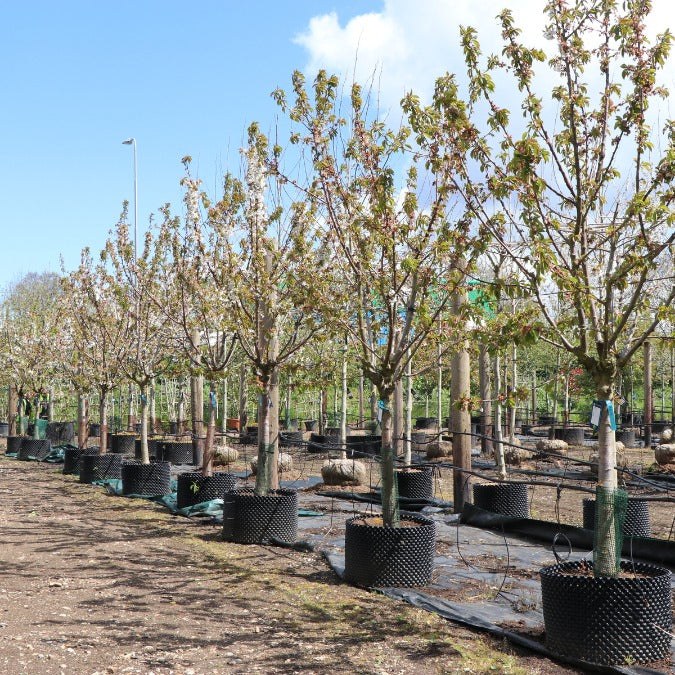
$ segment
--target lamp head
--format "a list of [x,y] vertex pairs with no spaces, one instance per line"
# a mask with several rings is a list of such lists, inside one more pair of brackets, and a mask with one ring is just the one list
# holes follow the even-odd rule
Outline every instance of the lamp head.
[[123,141],[122,140],[122,144],[131,145],[134,141],[136,139],[132,138],[130,138]]

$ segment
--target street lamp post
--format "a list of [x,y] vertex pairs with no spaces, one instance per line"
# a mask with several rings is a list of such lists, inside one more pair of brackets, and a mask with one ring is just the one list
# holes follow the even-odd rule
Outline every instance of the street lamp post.
[[136,139],[132,137],[122,142],[124,145],[133,145],[134,159],[134,258],[137,259],[137,224],[138,220],[137,197],[138,193],[137,186],[137,148]]

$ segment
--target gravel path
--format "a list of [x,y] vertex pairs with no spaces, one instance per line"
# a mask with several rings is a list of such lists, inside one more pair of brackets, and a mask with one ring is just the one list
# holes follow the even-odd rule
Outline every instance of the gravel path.
[[73,477],[61,475],[57,466],[0,458],[0,672],[7,675],[126,673],[199,675],[209,673],[461,673],[465,672],[548,673],[572,672],[544,659],[514,652],[508,645],[456,626],[433,615],[339,582],[321,557],[313,553],[222,543],[218,528],[194,519],[179,518],[146,501],[108,496],[100,487],[81,485]]

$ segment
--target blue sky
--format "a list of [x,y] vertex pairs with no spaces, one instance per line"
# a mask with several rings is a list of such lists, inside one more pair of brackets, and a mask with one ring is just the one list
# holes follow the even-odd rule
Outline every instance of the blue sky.
[[[29,272],[59,271],[61,254],[68,270],[76,266],[83,246],[99,251],[119,215],[123,200],[133,198],[133,150],[121,142],[132,135],[138,141],[139,231],[143,232],[150,213],[168,201],[182,214],[180,183],[183,155],[193,156],[193,170],[213,193],[226,169],[239,167],[239,153],[248,123],[258,119],[264,132],[273,128],[276,108],[269,95],[276,86],[288,87],[292,71],[298,67],[310,76],[319,67],[362,80],[376,71],[383,106],[395,105],[408,86],[428,95],[435,76],[460,67],[456,37],[458,23],[477,25],[489,45],[495,37],[493,18],[504,4],[512,7],[526,34],[541,43],[541,14],[532,10],[544,0],[302,0],[197,0],[191,3],[172,0],[28,0],[0,5],[0,43],[2,102],[0,109],[3,161],[0,165],[0,290]],[[675,12],[670,0],[656,0],[660,28]]]

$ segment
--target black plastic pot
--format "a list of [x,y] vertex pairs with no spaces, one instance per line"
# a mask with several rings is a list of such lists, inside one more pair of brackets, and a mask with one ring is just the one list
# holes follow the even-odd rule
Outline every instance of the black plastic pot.
[[621,571],[636,573],[636,576],[612,578],[578,574],[583,567],[592,569],[592,561],[572,561],[540,569],[543,611],[547,645],[553,653],[603,665],[622,665],[657,661],[670,655],[670,632],[672,628],[671,573],[665,568],[645,563],[621,561]]
[[121,464],[122,495],[163,495],[172,493],[171,486],[170,471],[171,467],[169,462],[152,462],[148,464],[142,464],[137,461],[126,461]]
[[127,455],[134,455],[135,451],[135,444],[136,436],[129,434],[112,434],[111,441],[110,452],[113,453]]
[[[628,498],[623,529],[624,536],[641,537],[651,537],[651,532],[650,519],[648,507],[648,503],[643,500],[632,498]],[[583,525],[584,529],[595,530],[595,524],[596,504],[595,499],[587,498],[583,500]]]
[[4,437],[8,436],[9,428],[9,424],[5,422],[0,422],[0,437]]
[[634,430],[622,430],[616,432],[616,441],[622,442],[626,448],[632,448],[636,447],[636,436]]
[[433,476],[431,467],[421,467],[404,470],[397,470],[396,473],[398,484],[398,492],[400,497],[412,499],[431,499],[433,496]]
[[30,459],[43,460],[51,453],[51,441],[48,439],[41,440],[26,438],[24,438],[18,451],[17,458],[21,460],[26,460]]
[[309,442],[307,446],[307,451],[311,453],[320,453],[325,452],[329,449],[326,446],[327,440],[325,435],[321,435],[316,433],[311,433]]
[[308,431],[313,432],[318,431],[318,421],[316,420],[305,420],[304,422],[305,426],[305,430]]
[[555,428],[554,433],[555,439],[564,441],[571,445],[583,445],[584,441],[584,427],[568,427],[566,428]]
[[100,424],[96,423],[90,423],[89,428],[89,436],[92,437],[100,437]]
[[158,450],[157,459],[175,464],[192,464],[194,459],[192,442],[170,441],[166,441],[158,444],[157,452]]
[[91,455],[96,455],[100,453],[100,447],[93,447],[81,449],[69,447],[64,449],[64,455],[63,474],[77,474],[80,470],[80,457],[86,454]]
[[223,499],[225,494],[236,487],[237,478],[234,474],[226,472],[215,472],[210,476],[205,476],[200,472],[188,472],[177,475],[177,508],[182,509],[200,503],[217,499]]
[[79,481],[82,483],[91,483],[98,480],[113,479],[121,479],[122,455],[117,453],[107,453],[102,455],[82,455],[80,458],[80,470]]
[[406,521],[414,521],[412,525],[395,528],[368,523],[369,519],[362,516],[358,516],[347,520],[345,534],[345,579],[354,584],[371,587],[408,587],[423,586],[431,583],[435,548],[435,523],[430,519],[420,516],[406,516]]
[[20,448],[23,441],[26,437],[24,436],[7,436],[7,442],[6,453],[18,454]]
[[276,541],[287,543],[294,543],[297,536],[297,494],[295,490],[287,489],[274,490],[265,496],[256,495],[251,488],[239,488],[225,493],[223,508],[223,538],[227,541],[242,543],[268,543]]
[[381,449],[381,436],[371,435],[366,435],[362,436],[347,436],[347,458],[354,458],[370,456],[379,454]]
[[529,518],[529,506],[527,484],[523,483],[478,483],[473,485],[473,491],[474,505],[491,512],[522,518]]
[[169,424],[169,434],[174,435],[178,434],[178,425],[177,421],[170,421]]
[[52,441],[53,445],[71,442],[75,436],[75,423],[71,421],[65,421],[63,422],[52,422],[48,423],[45,434],[46,438]]
[[[148,447],[149,457],[152,461],[158,459],[159,445],[162,441],[158,439],[148,439]],[[134,442],[134,455],[135,459],[141,459],[141,438],[136,438]]]
[[303,444],[303,433],[300,431],[285,431],[280,433],[279,438],[279,443],[280,447],[284,447],[299,446]]
[[258,434],[257,429],[254,431],[248,431],[240,434],[239,439],[239,443],[245,445],[257,445],[258,441]]
[[420,417],[416,419],[416,428],[421,429],[426,429],[435,427],[439,420],[435,417]]

